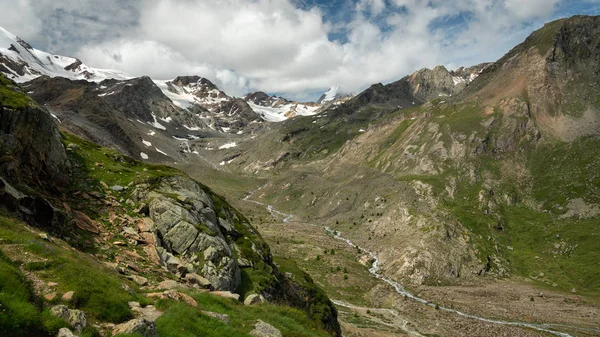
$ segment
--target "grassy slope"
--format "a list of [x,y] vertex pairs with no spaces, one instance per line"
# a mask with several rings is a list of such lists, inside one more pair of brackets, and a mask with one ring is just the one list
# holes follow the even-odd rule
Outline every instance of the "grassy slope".
[[[479,179],[473,184],[461,178],[461,173],[454,170],[451,163],[443,174],[418,177],[406,176],[399,172],[394,173],[402,180],[418,179],[431,185],[438,196],[445,196],[444,189],[450,177],[455,177],[459,181],[457,193],[453,199],[445,197],[441,207],[452,214],[471,231],[481,253],[482,262],[489,253],[498,252],[509,260],[513,274],[538,280],[545,284],[568,290],[575,289],[596,294],[600,293],[600,268],[592,262],[600,260],[600,252],[597,243],[600,238],[600,229],[597,225],[598,217],[583,220],[576,217],[561,218],[567,211],[568,200],[580,198],[589,204],[599,204],[600,177],[596,174],[600,168],[600,139],[596,137],[586,137],[571,143],[550,140],[540,144],[526,143],[521,145],[526,155],[494,153],[490,151],[472,158],[468,164],[476,169]],[[477,105],[452,105],[432,111],[433,121],[440,124],[440,129],[450,133],[476,134],[480,136],[489,135],[491,144],[500,135],[499,124],[486,131],[481,124],[484,119]],[[500,206],[496,214],[483,214],[477,194],[483,189],[482,177],[495,182],[494,194],[500,196],[504,194],[517,196],[519,200],[533,200],[534,204],[541,204],[541,208],[534,207],[531,203],[520,203],[509,205],[497,199]],[[532,189],[523,188],[523,183],[499,168],[522,163],[532,175],[527,185]],[[397,129],[405,129],[402,122]],[[436,120],[435,115],[444,117]]]
[[246,336],[253,328],[253,322],[260,319],[280,329],[284,336],[296,337],[305,336],[327,336],[327,333],[321,330],[301,311],[287,307],[267,304],[247,307],[236,301],[218,297],[203,293],[191,294],[198,303],[200,309],[226,314],[231,317],[231,325],[226,325],[219,321],[207,317],[198,313],[198,310],[182,304],[170,301],[162,301],[158,302],[158,308],[165,310],[165,314],[157,321],[158,330],[161,337],[178,336]]

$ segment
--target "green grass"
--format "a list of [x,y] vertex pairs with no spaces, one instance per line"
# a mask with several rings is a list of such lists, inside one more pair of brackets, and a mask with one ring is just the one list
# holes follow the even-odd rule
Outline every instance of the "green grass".
[[307,311],[310,318],[317,322],[322,322],[323,324],[327,324],[327,320],[332,314],[328,296],[323,289],[318,286],[309,275],[297,266],[296,262],[292,259],[277,258],[276,261],[282,273],[290,273],[294,275],[294,279],[304,290],[306,294],[305,299],[307,302],[308,309]]
[[328,334],[324,331],[302,311],[283,306],[268,304],[245,306],[239,302],[205,293],[190,294],[197,301],[200,309],[229,315],[231,319],[230,325],[204,315],[197,309],[183,304],[170,301],[159,301],[156,307],[166,311],[156,322],[160,337],[181,336],[247,336],[252,329],[255,322],[260,319],[274,326],[282,332],[284,336],[294,337],[307,336],[328,336]]
[[2,313],[0,316],[0,331],[17,336],[24,336],[37,333],[41,330],[41,316],[39,310],[33,302],[34,298],[30,283],[14,264],[0,251],[0,310]]
[[[69,326],[65,321],[50,314],[49,309],[44,307],[42,301],[34,296],[31,284],[28,280],[18,268],[15,262],[11,261],[0,249],[0,310],[2,313],[0,316],[0,331],[5,334],[16,337],[25,336],[55,336],[60,328]],[[90,326],[85,329],[81,335],[83,337],[88,337],[97,336],[97,330]],[[5,229],[6,220],[2,219],[0,222],[1,229]]]
[[600,203],[600,177],[597,173],[600,168],[600,140],[596,137],[586,137],[571,143],[558,142],[541,146],[529,155],[529,163],[533,177],[533,194],[535,198],[543,203],[543,208],[557,214],[565,213],[564,207],[569,199],[583,198],[588,203]]
[[37,263],[29,263],[24,266],[28,269],[35,270],[37,276],[46,282],[55,282],[59,284],[56,290],[60,292],[75,291],[72,303],[74,307],[85,311],[88,318],[118,323],[133,317],[126,302],[139,299],[122,289],[122,284],[117,275],[86,254],[68,249],[62,245],[42,240],[24,228],[23,224],[4,215],[0,215],[0,242],[18,244],[22,245],[22,249],[28,254],[46,262]]
[[6,78],[4,74],[0,74],[0,106],[3,106],[14,109],[23,109],[28,107],[34,104],[32,100],[26,95],[20,92],[13,89],[13,87],[16,87],[16,84]]
[[[458,132],[468,136],[473,132],[479,133],[483,131],[482,122],[485,118],[481,113],[482,107],[476,103],[466,103],[447,106],[435,107],[432,112],[432,116],[438,117],[433,120],[441,125],[441,132],[442,130],[447,137],[452,132]],[[445,126],[449,129],[444,129]]]
[[564,20],[559,20],[548,23],[538,30],[531,34],[531,36],[526,40],[528,46],[535,46],[539,51],[541,55],[545,55],[548,51],[554,44],[554,39],[559,30],[564,24]]
[[76,169],[73,189],[86,191],[91,190],[100,190],[100,180],[110,186],[116,185],[126,186],[130,183],[139,183],[154,179],[176,175],[183,175],[180,171],[168,166],[147,164],[125,156],[114,150],[102,147],[94,143],[82,139],[72,134],[64,132],[62,135],[65,146],[73,144],[79,147],[72,151],[68,151],[70,159],[75,163]]
[[[559,219],[549,214],[541,213],[523,206],[506,208],[503,213],[510,236],[513,249],[509,255],[513,271],[517,274],[526,277],[534,277],[539,281],[568,291],[574,288],[579,292],[594,294],[600,293],[600,269],[595,261],[600,261],[600,251],[597,246],[600,241],[600,230],[597,219],[578,220],[574,219]],[[539,278],[540,273],[545,275]]]

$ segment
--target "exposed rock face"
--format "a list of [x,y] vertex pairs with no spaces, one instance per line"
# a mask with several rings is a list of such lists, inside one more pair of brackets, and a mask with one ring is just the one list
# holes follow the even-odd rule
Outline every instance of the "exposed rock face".
[[[140,158],[140,152],[146,152],[151,159],[154,155],[165,156],[143,144],[142,139],[151,139],[153,144],[169,155],[176,157],[178,153],[179,142],[175,141],[172,136],[186,138],[191,134],[196,137],[200,136],[199,130],[207,128],[206,124],[194,113],[176,106],[149,77],[144,77],[125,80],[105,80],[99,83],[83,81],[74,81],[66,78],[42,76],[24,84],[35,101],[45,106],[58,116],[62,127],[70,131],[101,145],[112,147],[133,158]],[[187,130],[184,125],[195,130]]]
[[72,221],[64,212],[54,206],[47,200],[39,196],[29,196],[17,190],[2,178],[0,178],[0,201],[2,205],[8,209],[17,213],[22,219],[31,224],[49,229],[56,232],[61,232],[71,228]]
[[[268,247],[248,221],[227,205],[219,198],[191,179],[181,176],[174,176],[159,179],[150,184],[141,184],[134,187],[130,197],[134,202],[144,205],[150,219],[151,229],[157,237],[156,246],[160,264],[173,273],[191,284],[203,288],[217,289],[212,294],[238,299],[240,295],[232,293],[241,282],[241,268],[251,268],[262,266],[264,275],[270,278],[269,284],[259,293],[249,299],[249,303],[257,303],[267,299],[271,302],[287,305],[306,311],[311,317],[322,322],[325,328],[336,336],[341,335],[335,307],[323,293],[314,288],[305,288],[294,281],[283,276],[274,264]],[[306,274],[304,279],[311,279]]]
[[153,219],[158,242],[161,263],[173,272],[185,278],[186,274],[197,274],[209,280],[215,290],[235,290],[241,281],[237,260],[228,242],[237,239],[236,231],[229,231],[224,227],[220,227],[212,199],[202,190],[198,184],[187,178],[179,176],[163,179],[156,189],[148,190],[143,187],[134,190],[136,201],[148,202],[149,215]]
[[196,115],[201,117],[208,127],[217,131],[227,133],[235,133],[245,130],[251,122],[260,122],[261,118],[257,115],[243,99],[232,97],[222,91],[208,79],[197,76],[180,76],[170,81],[157,81],[162,90],[177,104],[192,112]]
[[6,87],[14,90],[14,95],[28,103],[22,106],[14,106],[8,101],[0,100],[0,155],[3,159],[0,165],[3,176],[26,183],[51,188],[55,186],[64,186],[68,181],[68,175],[70,168],[60,134],[49,112],[44,110],[31,101],[13,84]]
[[425,68],[420,70],[405,78],[410,84],[412,91],[412,95],[420,101],[428,101],[440,97],[442,98],[452,96],[460,92],[471,82],[490,64],[483,63],[481,64],[467,68],[462,67],[454,71],[448,71],[444,66],[438,66],[432,69]]

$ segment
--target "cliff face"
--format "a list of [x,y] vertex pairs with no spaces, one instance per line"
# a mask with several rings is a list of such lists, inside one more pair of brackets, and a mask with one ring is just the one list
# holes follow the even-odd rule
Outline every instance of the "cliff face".
[[0,77],[1,84],[0,93],[0,148],[2,159],[0,166],[3,176],[13,181],[31,184],[56,191],[56,187],[65,186],[68,182],[69,165],[65,149],[61,141],[60,134],[49,112],[39,106],[22,93],[15,83],[4,77]]

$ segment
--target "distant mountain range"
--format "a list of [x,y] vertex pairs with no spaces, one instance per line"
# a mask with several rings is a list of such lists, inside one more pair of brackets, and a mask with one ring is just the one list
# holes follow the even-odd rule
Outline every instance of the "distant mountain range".
[[[208,79],[197,76],[180,76],[170,80],[152,80],[176,106],[181,108],[201,112],[209,112],[212,117],[223,115],[230,117],[239,115],[248,122],[260,120],[250,117],[249,112],[254,112],[265,121],[278,122],[300,115],[314,115],[322,111],[324,106],[335,103],[348,97],[348,95],[334,95],[325,100],[320,100],[316,103],[310,102],[305,103],[292,101],[279,97],[269,96],[261,92],[251,93],[241,99],[233,97],[222,91]],[[58,77],[64,77],[73,80],[84,80],[98,83],[108,79],[119,80],[132,80],[134,76],[117,70],[99,69],[88,66],[78,59],[71,57],[51,54],[34,48],[25,41],[0,26],[0,71],[17,82],[26,82],[41,76]],[[219,127],[221,131],[232,130],[227,126],[223,126],[223,122],[211,121],[210,126],[214,128]],[[203,118],[212,118],[205,113]],[[225,118],[230,123],[233,118]]]

